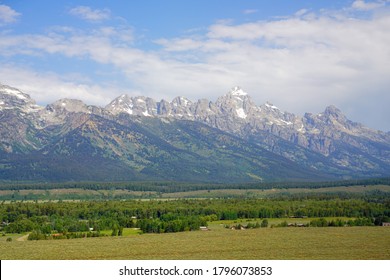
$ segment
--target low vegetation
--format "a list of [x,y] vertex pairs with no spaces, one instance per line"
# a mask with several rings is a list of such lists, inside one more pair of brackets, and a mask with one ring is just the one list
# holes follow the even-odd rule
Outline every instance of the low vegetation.
[[0,237],[0,256],[1,260],[10,259],[52,259],[56,260],[69,259],[100,260],[115,259],[182,259],[193,260],[204,259],[208,260],[219,259],[225,260],[234,259],[280,259],[288,260],[299,259],[328,260],[339,259],[354,260],[363,259],[386,260],[390,259],[390,227],[331,227],[321,228],[313,227],[301,228],[295,227],[273,228],[269,227],[250,230],[226,230],[220,222],[209,223],[209,231],[193,231],[164,234],[138,234],[126,236],[35,241],[17,242],[7,242]]

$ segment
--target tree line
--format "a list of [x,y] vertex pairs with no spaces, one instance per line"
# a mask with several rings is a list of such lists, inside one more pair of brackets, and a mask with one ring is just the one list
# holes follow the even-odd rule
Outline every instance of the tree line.
[[73,182],[51,183],[47,182],[43,183],[31,183],[25,182],[19,183],[15,182],[9,183],[6,182],[0,183],[0,190],[11,190],[15,191],[20,190],[40,190],[63,189],[107,190],[116,190],[120,189],[133,191],[169,193],[180,192],[203,190],[236,189],[271,189],[306,188],[310,189],[346,186],[369,185],[390,185],[390,177],[384,178],[376,178],[349,180],[334,181],[304,182],[267,182],[222,184],[210,183],[197,183],[175,182],[170,181],[162,182],[156,182],[148,181],[144,182],[140,181],[126,182]]

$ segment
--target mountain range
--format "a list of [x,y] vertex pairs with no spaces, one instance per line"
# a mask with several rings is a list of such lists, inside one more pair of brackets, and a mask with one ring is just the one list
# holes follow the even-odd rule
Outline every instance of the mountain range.
[[119,96],[103,108],[84,104],[81,100],[61,99],[46,106],[40,106],[27,94],[16,88],[0,84],[0,181],[88,181],[157,180],[218,183],[231,182],[335,180],[356,178],[383,177],[390,175],[390,133],[374,130],[350,120],[335,106],[329,106],[320,114],[307,113],[301,116],[282,111],[270,102],[257,106],[247,92],[236,86],[213,102],[203,98],[195,102],[183,97],[176,97],[170,102],[163,100],[159,101],[143,96],[131,97],[127,95]]

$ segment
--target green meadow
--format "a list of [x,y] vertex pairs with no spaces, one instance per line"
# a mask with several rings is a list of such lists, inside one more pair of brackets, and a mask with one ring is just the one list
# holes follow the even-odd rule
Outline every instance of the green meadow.
[[0,240],[0,258],[4,260],[9,259],[16,260],[20,259],[27,260],[72,260],[81,259],[85,260],[128,259],[140,260],[145,259],[156,259],[211,260],[216,259],[221,260],[238,259],[236,260],[255,259],[297,260],[301,259],[312,260],[336,260],[340,259],[353,260],[390,260],[390,227],[333,227],[319,228],[311,227],[299,228],[295,227],[273,228],[264,228],[241,230],[232,230],[224,228],[223,223],[218,221],[209,225],[209,231],[195,231],[159,234],[134,234],[133,230],[124,230],[124,236],[57,240],[17,241],[17,235],[12,242],[6,242],[4,236]]
[[[130,189],[100,188],[91,183],[91,189],[78,189],[79,185],[65,189],[48,188],[42,189],[38,186],[24,186],[16,190],[14,186],[5,187],[0,192],[3,200],[0,204],[0,259],[5,260],[132,260],[156,259],[169,260],[173,259],[188,260],[255,260],[259,259],[276,260],[390,260],[390,226],[381,226],[390,222],[390,184],[358,185],[313,186],[268,187],[260,189],[215,187],[214,189],[196,185],[185,191],[178,185],[166,192],[156,192],[153,186],[146,190],[146,185],[139,190],[137,186],[129,185]],[[37,240],[29,240],[29,233],[34,233]],[[208,230],[199,230],[206,225]],[[91,233],[98,233],[96,238]]]

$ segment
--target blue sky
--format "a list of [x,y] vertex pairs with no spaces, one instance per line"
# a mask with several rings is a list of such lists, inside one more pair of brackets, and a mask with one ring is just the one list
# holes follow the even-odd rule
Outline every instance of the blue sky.
[[44,105],[61,98],[78,98],[89,104],[104,106],[114,98],[122,94],[151,96],[157,100],[165,99],[169,101],[180,95],[193,100],[207,98],[212,101],[229,91],[235,85],[241,86],[259,105],[269,101],[283,110],[302,115],[306,112],[319,113],[328,105],[332,104],[340,108],[350,118],[373,128],[390,131],[390,78],[390,12],[388,0],[363,1],[263,1],[247,0],[181,1],[177,0],[113,1],[21,1],[0,1],[0,83],[16,87],[30,94],[39,104]]

